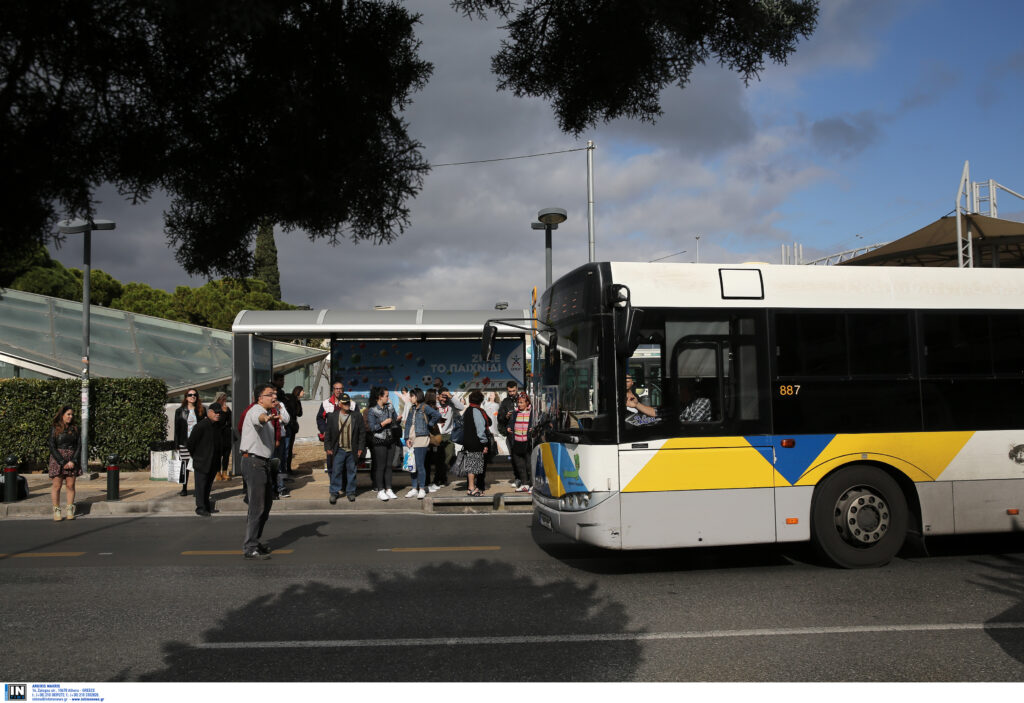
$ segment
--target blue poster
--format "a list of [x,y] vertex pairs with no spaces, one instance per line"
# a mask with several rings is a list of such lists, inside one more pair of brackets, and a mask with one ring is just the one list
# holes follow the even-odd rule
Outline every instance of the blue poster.
[[503,390],[507,381],[515,380],[522,386],[525,380],[525,352],[523,339],[500,339],[495,342],[491,361],[482,361],[480,340],[420,340],[378,341],[336,340],[332,348],[332,379],[344,380],[347,392],[368,391],[371,386],[382,386],[391,390],[416,387],[427,389],[435,378],[441,378],[445,386],[454,392],[463,392],[475,389]]

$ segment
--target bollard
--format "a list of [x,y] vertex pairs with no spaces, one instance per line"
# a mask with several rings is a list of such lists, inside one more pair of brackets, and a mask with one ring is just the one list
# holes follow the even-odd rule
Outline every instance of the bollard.
[[18,474],[17,457],[14,455],[7,455],[3,468],[4,480],[4,493],[3,502],[8,503],[12,503],[17,501],[18,485],[19,479]]
[[119,479],[118,454],[110,454],[107,459],[106,473],[107,477],[107,493],[106,497],[108,501],[119,501]]

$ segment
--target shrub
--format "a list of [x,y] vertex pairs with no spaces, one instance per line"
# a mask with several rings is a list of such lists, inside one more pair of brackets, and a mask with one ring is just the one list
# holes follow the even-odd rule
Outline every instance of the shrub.
[[[90,380],[89,458],[104,462],[109,454],[117,453],[122,464],[147,465],[149,460],[149,444],[165,439],[167,422],[164,407],[167,391],[165,381],[158,379],[130,378],[97,378]],[[53,418],[64,404],[74,409],[76,423],[81,421],[81,381],[77,379],[45,380],[23,379],[1,379],[0,384],[0,460],[13,453],[22,462],[46,463],[48,457],[47,442]]]

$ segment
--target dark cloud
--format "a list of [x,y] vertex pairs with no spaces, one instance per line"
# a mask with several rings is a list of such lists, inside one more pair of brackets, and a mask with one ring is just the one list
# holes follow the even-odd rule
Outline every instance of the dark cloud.
[[622,139],[654,146],[669,146],[690,157],[714,157],[728,149],[749,142],[755,135],[755,124],[746,102],[745,87],[740,77],[724,68],[714,65],[697,67],[684,90],[673,84],[661,93],[661,105],[664,113],[655,124],[626,120],[617,120],[598,130],[604,138]]
[[828,118],[814,122],[811,126],[811,137],[813,146],[823,153],[844,158],[849,158],[857,155],[878,141],[880,133],[877,117],[866,111],[855,116]]

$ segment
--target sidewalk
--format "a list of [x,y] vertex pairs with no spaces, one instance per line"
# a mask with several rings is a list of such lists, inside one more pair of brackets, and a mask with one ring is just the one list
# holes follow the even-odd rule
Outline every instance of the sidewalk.
[[[457,479],[421,500],[403,497],[410,487],[410,475],[398,469],[393,471],[393,490],[399,496],[397,500],[380,501],[371,489],[371,477],[368,471],[358,471],[356,502],[350,502],[342,495],[335,506],[329,503],[328,474],[324,472],[324,452],[318,443],[297,446],[294,456],[292,481],[286,484],[292,497],[275,500],[271,513],[282,511],[300,511],[324,514],[364,511],[407,513],[454,513],[530,512],[533,498],[527,493],[517,493],[512,484],[512,469],[502,462],[488,469],[485,496],[472,498],[466,495],[465,479]],[[150,479],[147,471],[121,472],[119,486],[119,501],[106,500],[107,477],[102,471],[94,481],[81,476],[76,483],[77,516],[110,516],[134,514],[174,514],[204,519],[195,515],[194,477],[190,476],[187,497],[179,496],[180,484]],[[0,503],[0,518],[52,518],[51,481],[45,473],[24,474],[28,482],[29,498],[12,503]],[[245,514],[248,506],[243,502],[242,477],[236,476],[227,481],[214,481],[211,502],[220,515]],[[62,505],[66,500],[66,491],[61,489]]]

